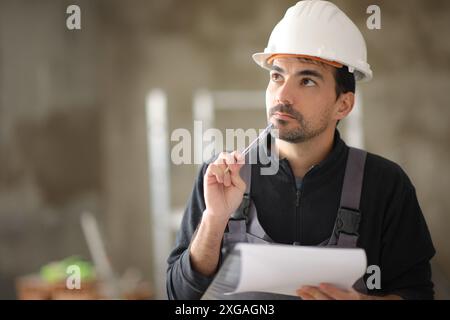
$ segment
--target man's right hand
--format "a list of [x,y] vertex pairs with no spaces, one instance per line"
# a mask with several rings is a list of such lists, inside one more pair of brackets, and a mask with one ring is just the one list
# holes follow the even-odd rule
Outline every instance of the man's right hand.
[[[231,153],[221,153],[214,163],[209,165],[204,176],[204,195],[207,214],[216,219],[226,222],[239,206],[243,198],[246,187],[245,183],[240,176],[239,172],[244,163],[243,157],[237,152]],[[227,167],[231,168],[225,173]]]

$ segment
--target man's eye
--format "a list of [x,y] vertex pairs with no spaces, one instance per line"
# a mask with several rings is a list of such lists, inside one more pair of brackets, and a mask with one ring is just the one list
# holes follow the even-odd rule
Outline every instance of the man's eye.
[[272,73],[271,76],[271,80],[276,82],[277,81],[281,80],[281,75],[277,73]]
[[304,86],[314,86],[316,85],[315,81],[314,81],[311,79],[307,78],[303,78],[301,81],[301,85]]

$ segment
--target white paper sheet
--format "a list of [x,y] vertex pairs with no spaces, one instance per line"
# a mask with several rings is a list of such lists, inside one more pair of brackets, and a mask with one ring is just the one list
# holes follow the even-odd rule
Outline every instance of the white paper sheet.
[[365,274],[367,265],[366,255],[364,249],[352,249],[279,245],[251,244],[244,243],[236,245],[235,249],[240,251],[241,261],[239,281],[236,289],[228,294],[252,291],[268,292],[296,296],[296,290],[305,285],[317,286],[321,283],[329,283],[343,289],[350,289],[356,281]]

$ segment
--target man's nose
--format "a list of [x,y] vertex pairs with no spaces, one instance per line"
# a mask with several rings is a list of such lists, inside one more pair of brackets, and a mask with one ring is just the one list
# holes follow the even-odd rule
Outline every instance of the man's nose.
[[294,89],[291,82],[292,81],[285,81],[282,85],[277,88],[276,96],[275,96],[277,105],[278,104],[286,104],[290,105],[294,104],[294,95],[293,97]]

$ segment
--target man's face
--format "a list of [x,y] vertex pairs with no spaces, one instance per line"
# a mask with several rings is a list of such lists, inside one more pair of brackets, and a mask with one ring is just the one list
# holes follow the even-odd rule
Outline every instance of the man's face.
[[279,58],[274,60],[270,74],[270,80],[266,92],[266,104],[268,119],[279,131],[279,139],[294,143],[301,143],[317,136],[336,124],[335,112],[337,103],[336,98],[334,71],[334,67],[328,65],[302,61],[296,58]]

